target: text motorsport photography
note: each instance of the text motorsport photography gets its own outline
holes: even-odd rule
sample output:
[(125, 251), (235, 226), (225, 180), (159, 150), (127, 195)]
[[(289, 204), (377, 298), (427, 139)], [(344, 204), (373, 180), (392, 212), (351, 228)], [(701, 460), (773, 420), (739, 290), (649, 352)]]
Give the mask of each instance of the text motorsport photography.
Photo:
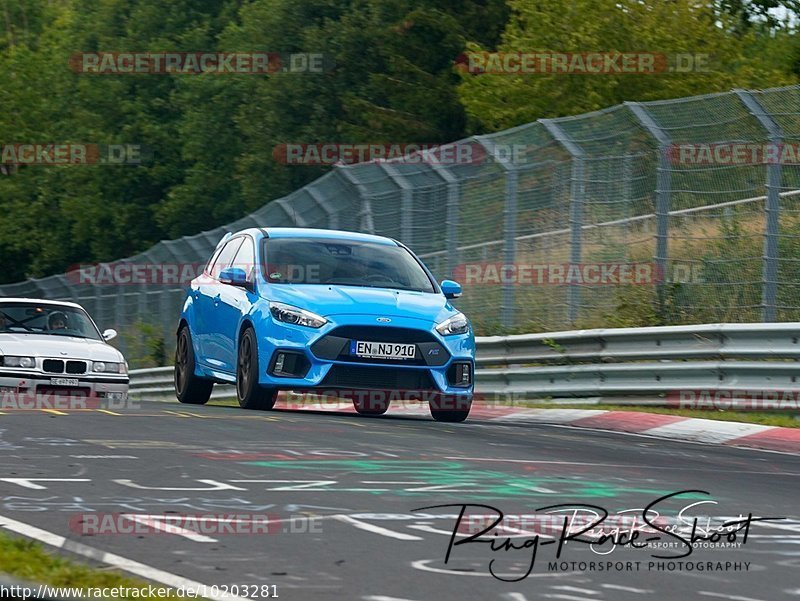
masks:
[[(507, 582), (517, 582), (529, 577), (537, 567), (546, 564), (547, 571), (699, 571), (748, 571), (751, 562), (729, 560), (687, 559), (699, 549), (736, 549), (746, 545), (753, 523), (781, 521), (784, 517), (758, 517), (751, 513), (730, 517), (696, 516), (693, 509), (718, 504), (712, 500), (695, 501), (678, 508), (674, 515), (661, 514), (670, 503), (680, 497), (701, 498), (711, 495), (705, 490), (684, 490), (662, 496), (640, 509), (626, 509), (611, 516), (606, 509), (598, 505), (578, 503), (555, 504), (537, 508), (533, 515), (507, 517), (499, 508), (483, 504), (445, 504), (417, 508), (411, 511), (429, 511), (434, 509), (459, 508), (444, 558), (445, 566), (462, 545), (485, 545), (484, 553), (489, 558), (488, 571), (496, 579)], [(609, 560), (566, 560), (561, 557), (582, 546), (588, 547), (594, 555), (607, 556)], [(621, 549), (648, 555), (652, 560), (614, 560), (608, 556)], [(521, 573), (509, 575), (501, 566), (520, 561), (526, 567)], [(555, 556), (544, 559), (538, 557), (539, 549), (550, 547)], [(475, 533), (476, 519), (480, 525)]]

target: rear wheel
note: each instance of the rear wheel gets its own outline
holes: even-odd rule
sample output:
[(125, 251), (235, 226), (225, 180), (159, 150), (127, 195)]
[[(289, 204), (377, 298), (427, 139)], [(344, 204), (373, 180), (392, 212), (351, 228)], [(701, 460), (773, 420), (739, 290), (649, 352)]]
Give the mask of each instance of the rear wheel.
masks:
[(260, 410), (272, 409), (276, 401), (278, 390), (270, 388), (264, 388), (258, 385), (259, 369), (258, 355), (255, 335), (252, 328), (247, 328), (243, 333), (240, 340), (237, 361), (237, 373), (236, 384), (237, 396), (240, 407), (245, 409)]
[(199, 377), (195, 375), (195, 356), (188, 326), (184, 326), (178, 334), (174, 367), (174, 382), (177, 399), (182, 403), (200, 405), (207, 403), (210, 397), (213, 387), (213, 382)]

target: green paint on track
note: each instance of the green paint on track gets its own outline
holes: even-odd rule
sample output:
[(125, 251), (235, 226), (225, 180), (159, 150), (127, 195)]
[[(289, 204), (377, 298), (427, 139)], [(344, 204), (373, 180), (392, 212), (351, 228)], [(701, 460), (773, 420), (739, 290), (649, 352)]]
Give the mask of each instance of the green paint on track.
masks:
[[(398, 496), (430, 496), (436, 494), (456, 494), (465, 499), (490, 499), (498, 497), (548, 497), (601, 498), (605, 499), (618, 497), (622, 495), (640, 494), (655, 498), (674, 491), (634, 487), (585, 479), (578, 476), (552, 477), (522, 477), (503, 472), (488, 470), (474, 470), (462, 463), (449, 461), (385, 460), (284, 460), (280, 461), (249, 461), (242, 464), (277, 470), (299, 470), (320, 472), (330, 478), (330, 472), (340, 472), (344, 475), (395, 476), (401, 475), (413, 479), (416, 483), (403, 489), (387, 491), (362, 491), (368, 494), (394, 494)], [(432, 490), (416, 491), (408, 488), (439, 487)], [(687, 495), (682, 498), (706, 498), (701, 495)], [(336, 486), (331, 486), (331, 493), (338, 490)]]

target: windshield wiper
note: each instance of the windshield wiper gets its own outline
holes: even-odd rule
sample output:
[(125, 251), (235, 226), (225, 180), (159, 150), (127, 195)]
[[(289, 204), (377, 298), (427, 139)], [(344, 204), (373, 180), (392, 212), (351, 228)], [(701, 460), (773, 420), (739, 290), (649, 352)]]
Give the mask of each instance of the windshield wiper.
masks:
[(384, 285), (360, 283), (353, 283), (333, 280), (323, 283), (326, 285), (343, 285), (359, 287), (380, 288), (406, 291), (427, 292), (432, 292), (432, 290), (427, 290), (418, 288), (404, 287), (392, 285)]

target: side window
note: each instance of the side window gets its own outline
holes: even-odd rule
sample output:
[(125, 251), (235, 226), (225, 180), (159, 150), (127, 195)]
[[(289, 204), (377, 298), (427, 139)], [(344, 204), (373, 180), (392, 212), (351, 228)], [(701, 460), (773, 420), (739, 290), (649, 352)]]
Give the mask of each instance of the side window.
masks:
[(243, 269), (247, 275), (249, 281), (253, 281), (255, 257), (254, 245), (251, 239), (246, 236), (231, 265), (233, 267), (237, 267)]
[(229, 266), (233, 258), (236, 254), (243, 241), (243, 237), (237, 237), (226, 243), (214, 262), (213, 266), (209, 269), (209, 273), (212, 277), (217, 278), (222, 270)]

